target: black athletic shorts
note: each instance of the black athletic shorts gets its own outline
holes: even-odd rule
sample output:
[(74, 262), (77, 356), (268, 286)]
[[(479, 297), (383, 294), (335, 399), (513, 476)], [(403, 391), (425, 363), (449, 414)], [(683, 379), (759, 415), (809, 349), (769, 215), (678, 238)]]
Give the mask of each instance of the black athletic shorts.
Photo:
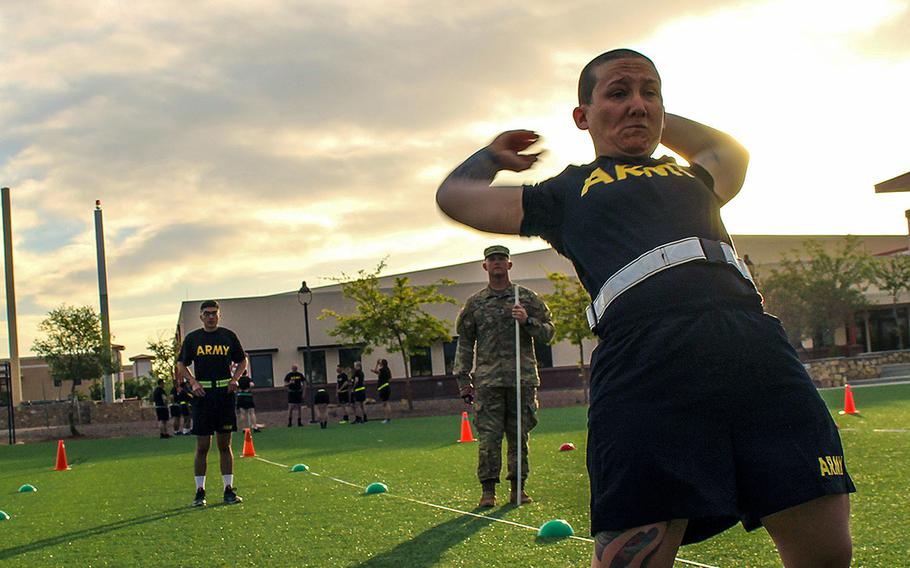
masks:
[(236, 397), (237, 409), (251, 409), (255, 408), (254, 400), (252, 394), (244, 395), (240, 393), (236, 393)]
[(191, 415), (191, 403), (187, 402), (189, 403), (181, 403), (180, 406), (180, 415), (186, 417), (192, 416)]
[(385, 383), (384, 386), (380, 385), (378, 389), (378, 396), (381, 401), (388, 401), (390, 397), (390, 383)]
[(164, 407), (155, 407), (157, 419), (159, 421), (168, 421), (170, 417), (168, 410), (168, 408)]
[(317, 404), (328, 404), (330, 400), (328, 393), (325, 389), (319, 389), (315, 392), (315, 396), (314, 403)]
[(171, 405), (169, 408), (170, 412), (170, 416), (171, 418), (175, 418), (181, 416), (181, 409), (179, 405)]
[(365, 402), (366, 398), (366, 390), (364, 389), (365, 390), (356, 391), (353, 393), (354, 401), (357, 402)]
[(209, 436), (217, 432), (232, 432), (237, 430), (237, 422), (235, 408), (235, 393), (229, 393), (226, 388), (210, 388), (205, 390), (205, 395), (201, 397), (197, 396), (193, 397), (193, 404), (192, 413), (193, 421), (191, 433), (195, 435)]
[(349, 404), (351, 400), (349, 391), (345, 391), (343, 392), (339, 392), (338, 394), (338, 398), (339, 404)]
[(288, 404), (302, 404), (303, 391), (288, 391)]
[(705, 540), (741, 521), (748, 531), (760, 527), (762, 517), (825, 495), (856, 491), (844, 465), (843, 449), (833, 420), (776, 318), (753, 309), (718, 307), (610, 327), (592, 356), (592, 373), (587, 462), (591, 486), (592, 532), (623, 530), (651, 523), (675, 519), (690, 519), (682, 544)]

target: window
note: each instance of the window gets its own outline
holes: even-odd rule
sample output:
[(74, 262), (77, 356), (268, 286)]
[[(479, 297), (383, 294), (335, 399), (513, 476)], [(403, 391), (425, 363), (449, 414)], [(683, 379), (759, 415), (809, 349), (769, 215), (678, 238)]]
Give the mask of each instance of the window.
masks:
[(359, 347), (355, 347), (351, 348), (339, 348), (339, 362), (342, 367), (346, 369), (352, 369), (354, 361), (355, 362), (361, 361), (362, 357), (362, 349)]
[(327, 380), (326, 367), (326, 358), (324, 350), (311, 350), (309, 356), (310, 362), (313, 366), (311, 371), (307, 361), (308, 356), (306, 350), (302, 352), (304, 363), (304, 373), (307, 378), (311, 380), (314, 385), (322, 384), (326, 384)]
[(433, 376), (432, 367), (431, 352), (429, 347), (425, 347), (421, 348), (415, 348), (410, 357), (411, 377), (423, 376)]
[(548, 368), (553, 367), (552, 348), (549, 344), (541, 342), (535, 341), (535, 351), (537, 362), (539, 368)]
[(454, 371), (455, 358), (457, 347), (457, 337), (450, 341), (443, 343), (444, 365), (445, 367), (444, 371), (446, 375), (451, 375)]
[(251, 380), (256, 387), (270, 387), (274, 386), (274, 381), (272, 361), (272, 357), (271, 353), (265, 353), (263, 354), (250, 354), (249, 357), (250, 366), (249, 373)]

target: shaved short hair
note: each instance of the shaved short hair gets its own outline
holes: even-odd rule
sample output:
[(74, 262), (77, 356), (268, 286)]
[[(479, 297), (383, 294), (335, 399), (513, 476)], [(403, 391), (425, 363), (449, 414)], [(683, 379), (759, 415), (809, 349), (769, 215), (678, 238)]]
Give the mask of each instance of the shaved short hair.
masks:
[(597, 82), (596, 69), (610, 61), (621, 59), (638, 58), (646, 60), (654, 67), (656, 72), (656, 66), (650, 58), (634, 50), (623, 48), (619, 48), (600, 54), (589, 62), (583, 69), (580, 75), (578, 86), (578, 97), (580, 105), (589, 104), (592, 102), (593, 92)]

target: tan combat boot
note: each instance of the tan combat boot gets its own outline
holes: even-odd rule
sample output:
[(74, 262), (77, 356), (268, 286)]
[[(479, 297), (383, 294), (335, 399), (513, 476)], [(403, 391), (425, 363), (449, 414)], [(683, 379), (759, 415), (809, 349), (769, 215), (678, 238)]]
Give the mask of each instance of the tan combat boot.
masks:
[[(522, 483), (521, 499), (520, 504), (527, 504), (533, 502), (532, 498), (524, 491), (524, 483)], [(510, 495), (510, 504), (515, 504), (516, 500), (517, 484), (512, 480)]]
[(482, 485), (482, 495), (478, 505), (479, 508), (490, 508), (496, 506), (495, 486), (495, 482), (484, 482)]

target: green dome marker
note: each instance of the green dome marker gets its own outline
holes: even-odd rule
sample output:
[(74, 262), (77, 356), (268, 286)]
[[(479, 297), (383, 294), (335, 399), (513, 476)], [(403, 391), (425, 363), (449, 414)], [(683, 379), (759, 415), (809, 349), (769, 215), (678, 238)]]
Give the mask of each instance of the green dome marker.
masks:
[(384, 483), (374, 482), (369, 485), (366, 489), (365, 494), (368, 495), (375, 494), (384, 493), (388, 491), (388, 487)]
[(17, 491), (21, 493), (36, 492), (37, 488), (30, 484), (23, 484)]
[(304, 472), (308, 471), (309, 467), (305, 464), (299, 463), (300, 464), (296, 464), (291, 468), (291, 472)]
[(0, 521), (5, 521), (10, 520), (10, 516), (5, 512), (4, 511), (0, 511)]
[(540, 528), (537, 534), (538, 537), (545, 538), (562, 538), (574, 536), (574, 532), (571, 526), (567, 521), (560, 519), (555, 519), (545, 522)]

